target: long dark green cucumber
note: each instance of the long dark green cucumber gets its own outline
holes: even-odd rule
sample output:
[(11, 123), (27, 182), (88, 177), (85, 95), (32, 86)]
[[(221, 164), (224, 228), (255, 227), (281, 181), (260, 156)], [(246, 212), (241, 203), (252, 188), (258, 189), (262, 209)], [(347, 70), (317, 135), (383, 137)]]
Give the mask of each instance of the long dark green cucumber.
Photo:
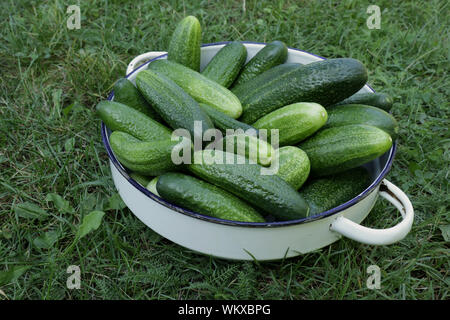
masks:
[(268, 70), (273, 67), (281, 64), (286, 61), (288, 52), (287, 47), (283, 42), (279, 41), (273, 41), (265, 46), (246, 64), (233, 85), (233, 89), (234, 88), (245, 83), (254, 78), (258, 75)]
[(198, 102), (205, 103), (234, 118), (238, 118), (242, 112), (242, 107), (239, 100), (231, 91), (197, 72), (182, 65), (175, 62), (163, 59), (159, 59), (150, 63), (148, 68), (162, 74), (171, 79)]
[(335, 106), (340, 105), (357, 104), (361, 104), (373, 106), (382, 109), (388, 113), (392, 107), (393, 103), (392, 97), (383, 93), (377, 92), (375, 93), (357, 93), (342, 101), (335, 104)]
[(163, 125), (129, 106), (113, 101), (102, 101), (97, 104), (96, 109), (97, 114), (109, 129), (113, 131), (123, 131), (143, 141), (149, 141), (170, 139), (172, 131)]
[(168, 124), (174, 129), (182, 128), (188, 130), (193, 138), (195, 135), (195, 121), (202, 123), (201, 132), (197, 132), (201, 138), (206, 130), (215, 128), (207, 113), (201, 109), (197, 102), (172, 80), (159, 73), (149, 70), (144, 70), (137, 75), (136, 82), (140, 91), (147, 100), (151, 102), (155, 109)]
[(145, 99), (131, 81), (125, 78), (120, 78), (114, 85), (113, 89), (114, 91), (114, 101), (127, 105), (133, 108), (158, 121), (162, 120), (158, 114), (152, 107)]
[(358, 104), (353, 104), (349, 105), (341, 105), (327, 108), (327, 110), (329, 117), (327, 122), (323, 128), (337, 127), (354, 124), (364, 124), (377, 127), (387, 132), (394, 140), (398, 133), (398, 126), (397, 122), (393, 116), (382, 109), (366, 105)]
[(206, 104), (200, 103), (200, 107), (205, 111), (213, 122), (215, 127), (225, 133), (227, 129), (242, 129), (244, 132), (249, 129), (255, 130), (256, 134), (259, 131), (252, 126), (234, 119), (230, 117), (222, 112)]
[(130, 172), (130, 177), (136, 181), (143, 186), (146, 187), (151, 180), (151, 177), (146, 176), (138, 173), (136, 172), (132, 172), (131, 174)]
[[(238, 88), (239, 89), (236, 93), (241, 102), (243, 110), (241, 121), (251, 123), (263, 116), (281, 107), (292, 103), (301, 101), (318, 103), (324, 106), (332, 105), (350, 96), (362, 88), (367, 80), (367, 71), (363, 64), (357, 60), (349, 58), (337, 58), (312, 63), (295, 68), (289, 72), (276, 76), (269, 81), (264, 73), (256, 77)], [(274, 67), (266, 72), (273, 72)]]
[(247, 57), (247, 51), (245, 47), (241, 42), (233, 41), (221, 48), (202, 71), (201, 74), (227, 88), (234, 82), (245, 62)]
[[(279, 220), (290, 220), (302, 218), (308, 216), (309, 210), (308, 206), (302, 197), (285, 181), (281, 178), (275, 175), (261, 175), (261, 169), (262, 167), (256, 164), (245, 163), (244, 159), (240, 160), (238, 155), (234, 155), (235, 163), (229, 164), (225, 163), (226, 153), (218, 151), (205, 150), (195, 152), (194, 159), (199, 158), (204, 158), (208, 152), (210, 156), (216, 152), (224, 160), (222, 164), (214, 163), (210, 164), (194, 162), (188, 166), (189, 170), (195, 175), (209, 182), (230, 192), (246, 201), (263, 212), (270, 214)], [(237, 159), (245, 164), (238, 164)]]
[(188, 16), (179, 22), (171, 38), (168, 51), (168, 59), (174, 61), (194, 70), (199, 72), (200, 66), (200, 56), (201, 34), (201, 27), (197, 18), (193, 16)]
[(115, 131), (110, 135), (109, 139), (112, 150), (120, 162), (129, 169), (140, 174), (145, 175), (156, 176), (168, 171), (172, 171), (176, 169), (176, 165), (172, 161), (171, 156), (173, 148), (178, 144), (178, 142), (169, 140), (149, 141), (142, 141), (124, 132)]
[(364, 191), (370, 184), (370, 179), (367, 171), (363, 168), (359, 167), (334, 175), (326, 177), (311, 179), (300, 189), (300, 193), (308, 203), (311, 209), (311, 215), (319, 214), (345, 203)]
[(365, 125), (349, 125), (345, 126), (329, 128), (321, 130), (298, 146), (306, 152), (311, 163), (311, 172), (316, 176), (322, 176), (342, 172), (348, 169), (355, 168), (380, 156), (389, 150), (392, 145), (392, 139), (388, 133), (376, 127)]
[(193, 177), (179, 173), (167, 173), (158, 177), (156, 188), (159, 195), (164, 199), (174, 204), (198, 213), (222, 219), (234, 221), (253, 222), (265, 222), (264, 218), (254, 209), (248, 204), (226, 191), (216, 186)]

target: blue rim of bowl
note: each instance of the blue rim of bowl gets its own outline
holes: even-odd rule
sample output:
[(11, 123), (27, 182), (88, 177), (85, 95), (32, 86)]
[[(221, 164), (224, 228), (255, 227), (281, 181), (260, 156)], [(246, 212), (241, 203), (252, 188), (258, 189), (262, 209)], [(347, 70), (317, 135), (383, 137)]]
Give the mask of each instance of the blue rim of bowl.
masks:
[[(246, 227), (279, 227), (296, 225), (318, 220), (338, 213), (356, 204), (371, 194), (382, 181), (391, 168), (398, 144), (395, 141), (388, 152), (388, 158), (384, 167), (376, 179), (372, 182), (368, 188), (352, 199), (334, 208), (315, 215), (295, 220), (257, 223), (253, 222), (248, 222), (232, 221), (213, 217), (191, 211), (168, 202), (154, 194), (130, 177), (127, 171), (117, 159), (114, 154), (110, 146), (108, 130), (105, 124), (101, 122), (101, 132), (103, 143), (106, 149), (109, 158), (116, 168), (125, 179), (138, 190), (151, 199), (164, 206), (175, 211), (194, 218), (214, 223), (233, 226)], [(125, 76), (127, 78), (137, 71), (153, 61), (167, 56), (167, 53), (147, 61)], [(326, 60), (326, 58), (298, 49), (292, 48), (287, 48), (290, 50), (301, 52)], [(203, 44), (202, 47), (206, 47), (225, 44), (227, 44), (231, 41), (224, 41), (215, 43)], [(264, 45), (267, 43), (242, 41), (243, 44), (257, 44)], [(113, 90), (108, 96), (108, 100), (112, 100), (114, 96)], [(372, 92), (376, 92), (367, 84), (366, 85)]]

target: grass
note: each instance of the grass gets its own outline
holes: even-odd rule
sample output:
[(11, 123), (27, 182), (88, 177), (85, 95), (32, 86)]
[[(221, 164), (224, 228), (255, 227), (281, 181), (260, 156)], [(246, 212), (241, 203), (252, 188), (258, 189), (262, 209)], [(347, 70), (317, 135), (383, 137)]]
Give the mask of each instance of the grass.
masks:
[[(449, 225), (449, 88), (448, 73), (449, 31), (446, 17), (449, 7), (447, 1), (405, 2), (376, 1), (381, 10), (381, 29), (368, 29), (366, 25), (368, 1), (246, 1), (244, 11), (242, 1), (200, 1), (193, 5), (186, 1), (171, 1), (160, 3), (153, 1), (81, 1), (81, 30), (69, 30), (66, 26), (68, 1), (9, 1), (0, 3), (0, 131), (0, 299), (356, 299), (449, 299), (449, 240), (443, 237), (441, 229)], [(269, 41), (282, 40), (290, 46), (328, 57), (352, 57), (361, 60), (369, 69), (369, 84), (377, 90), (391, 94), (396, 101), (392, 111), (400, 126), (399, 147), (393, 167), (388, 178), (408, 194), (415, 208), (415, 221), (411, 233), (400, 243), (382, 247), (368, 246), (344, 239), (318, 251), (283, 261), (264, 263), (226, 261), (196, 254), (164, 239), (141, 223), (119, 200), (111, 178), (106, 154), (100, 139), (99, 123), (93, 112), (96, 103), (107, 96), (115, 80), (124, 75), (127, 63), (139, 53), (166, 49), (175, 24), (188, 13), (197, 16), (203, 25), (203, 43), (227, 40)], [(394, 208), (380, 199), (364, 224), (379, 228), (391, 226), (400, 220)], [(95, 209), (106, 212), (99, 227), (87, 236), (76, 240), (77, 231), (84, 218)], [(367, 266), (377, 264), (381, 270), (381, 290), (366, 289)], [(81, 290), (71, 290), (66, 287), (68, 265), (79, 265), (81, 269)]]

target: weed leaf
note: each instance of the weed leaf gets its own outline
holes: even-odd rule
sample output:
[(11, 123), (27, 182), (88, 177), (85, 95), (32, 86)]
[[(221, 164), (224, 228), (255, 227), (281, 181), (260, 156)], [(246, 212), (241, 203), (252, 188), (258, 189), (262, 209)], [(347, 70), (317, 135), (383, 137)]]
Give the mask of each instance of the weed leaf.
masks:
[(73, 207), (70, 205), (69, 201), (68, 201), (64, 199), (59, 195), (55, 193), (50, 193), (46, 196), (45, 200), (53, 203), (56, 208), (57, 209), (63, 213), (73, 213), (74, 211)]
[(102, 219), (105, 214), (103, 211), (93, 211), (84, 217), (82, 223), (79, 228), (76, 235), (76, 239), (80, 239), (92, 231), (96, 230), (100, 226)]
[(30, 202), (25, 202), (19, 204), (14, 207), (14, 211), (17, 216), (20, 217), (27, 219), (37, 219), (41, 220), (48, 216), (47, 212), (43, 209), (37, 205)]
[(32, 266), (13, 266), (7, 271), (0, 271), (0, 285), (4, 285), (12, 282), (16, 280)]

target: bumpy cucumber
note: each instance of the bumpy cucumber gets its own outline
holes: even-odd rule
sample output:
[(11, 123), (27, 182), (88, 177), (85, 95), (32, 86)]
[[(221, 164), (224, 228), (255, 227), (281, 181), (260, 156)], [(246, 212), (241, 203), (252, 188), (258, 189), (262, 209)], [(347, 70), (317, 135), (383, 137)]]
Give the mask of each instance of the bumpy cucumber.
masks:
[(373, 106), (384, 110), (389, 112), (393, 104), (393, 99), (389, 95), (382, 93), (377, 92), (375, 93), (357, 93), (342, 101), (334, 105), (361, 104)]
[(168, 171), (172, 171), (177, 168), (171, 159), (171, 154), (173, 149), (179, 142), (168, 140), (150, 141), (142, 141), (124, 132), (115, 131), (110, 135), (109, 139), (112, 150), (120, 162), (129, 169), (140, 174), (145, 175), (156, 176)]
[(324, 125), (327, 120), (327, 111), (320, 105), (316, 103), (310, 103), (305, 102), (301, 103), (295, 103), (276, 110), (264, 116), (255, 122), (253, 126), (258, 129), (267, 129), (270, 136), (271, 129), (278, 129), (279, 139), (279, 145), (282, 146), (296, 144), (310, 136)]
[(201, 74), (175, 62), (161, 59), (149, 63), (149, 69), (165, 75), (176, 83), (198, 102), (207, 104), (235, 119), (241, 115), (242, 111), (242, 107), (238, 98), (230, 91), (226, 88), (211, 80)]
[[(218, 151), (206, 150), (194, 152), (194, 159), (203, 158), (206, 156), (212, 158), (214, 153), (218, 154), (223, 160), (223, 164), (211, 163), (212, 164), (194, 162), (188, 166), (189, 170), (195, 175), (215, 185), (224, 189), (246, 201), (263, 212), (270, 214), (279, 220), (290, 220), (302, 218), (308, 216), (309, 210), (308, 206), (302, 197), (285, 181), (281, 178), (275, 175), (261, 175), (261, 169), (262, 167), (256, 164), (237, 164), (238, 155), (234, 155), (235, 161), (232, 165), (225, 163), (226, 153)], [(242, 163), (246, 160), (238, 160)]]
[(283, 42), (279, 41), (274, 41), (266, 45), (263, 49), (262, 49), (246, 64), (233, 85), (235, 87), (247, 82), (255, 77), (260, 74), (268, 70), (273, 67), (281, 64), (285, 62), (287, 58), (288, 51), (286, 46)]
[(319, 214), (345, 203), (364, 191), (370, 184), (370, 179), (367, 171), (363, 168), (359, 167), (331, 176), (313, 179), (309, 180), (299, 191), (311, 208), (311, 215)]
[[(257, 86), (262, 86), (260, 85), (271, 83), (277, 79), (291, 73), (304, 65), (297, 63), (285, 63), (280, 65), (279, 65), (272, 68), (255, 77), (255, 79), (246, 83), (242, 85), (236, 86), (231, 89), (234, 94), (242, 101), (249, 98), (257, 88)], [(254, 81), (257, 80), (257, 82)]]
[(193, 138), (195, 135), (195, 121), (201, 122), (202, 128), (201, 132), (197, 132), (200, 138), (206, 130), (215, 128), (207, 113), (201, 109), (197, 102), (172, 80), (159, 73), (149, 70), (144, 70), (137, 75), (136, 82), (138, 88), (145, 98), (152, 103), (155, 109), (168, 124), (174, 129), (182, 128), (188, 130)]
[(213, 122), (214, 126), (220, 130), (225, 134), (227, 129), (235, 129), (233, 130), (242, 129), (244, 132), (250, 129), (257, 131), (254, 127), (234, 119), (222, 112), (206, 104), (200, 103), (200, 107), (205, 111)]
[(321, 130), (298, 146), (306, 152), (311, 163), (311, 171), (314, 175), (319, 176), (333, 174), (357, 167), (378, 157), (385, 153), (392, 145), (392, 139), (388, 133), (376, 127), (365, 125), (348, 125), (346, 126), (330, 128)]
[(145, 99), (131, 81), (125, 78), (120, 78), (114, 85), (113, 89), (114, 91), (114, 101), (127, 105), (141, 112), (155, 120), (160, 122), (161, 118), (157, 113), (152, 107)]
[(162, 198), (184, 208), (203, 214), (222, 219), (235, 221), (252, 222), (265, 222), (264, 218), (254, 209), (243, 201), (226, 191), (211, 184), (190, 176), (179, 173), (167, 173), (158, 177), (156, 188)]
[(231, 85), (238, 75), (247, 58), (247, 51), (244, 45), (239, 42), (235, 41), (226, 45), (221, 49), (217, 53), (203, 70), (201, 74), (227, 88)]
[(174, 61), (194, 70), (199, 72), (200, 66), (200, 56), (201, 34), (201, 27), (197, 18), (193, 16), (188, 16), (179, 22), (171, 38), (168, 51), (168, 59)]
[(277, 175), (290, 184), (293, 188), (297, 190), (304, 184), (308, 177), (310, 172), (310, 162), (305, 152), (297, 147), (291, 146), (286, 146), (278, 149), (279, 165), (279, 169)]
[(96, 109), (97, 114), (109, 129), (113, 131), (123, 131), (143, 141), (151, 141), (169, 139), (171, 138), (171, 130), (163, 125), (131, 107), (117, 102), (109, 101), (102, 101), (97, 104)]
[(394, 140), (398, 133), (398, 123), (392, 115), (381, 109), (367, 105), (355, 104), (349, 105), (341, 105), (328, 108), (327, 111), (329, 116), (324, 128), (333, 127), (338, 127), (353, 124), (364, 124), (377, 127), (387, 132)]
[(270, 72), (273, 78), (268, 81), (267, 77), (264, 73), (239, 87), (235, 93), (242, 103), (243, 113), (240, 121), (251, 123), (265, 115), (283, 106), (300, 101), (315, 102), (325, 106), (331, 105), (340, 101), (350, 96), (362, 88), (367, 80), (367, 71), (363, 64), (357, 60), (348, 58), (337, 58), (312, 63), (295, 68), (289, 72), (273, 76), (273, 68), (265, 72)]

